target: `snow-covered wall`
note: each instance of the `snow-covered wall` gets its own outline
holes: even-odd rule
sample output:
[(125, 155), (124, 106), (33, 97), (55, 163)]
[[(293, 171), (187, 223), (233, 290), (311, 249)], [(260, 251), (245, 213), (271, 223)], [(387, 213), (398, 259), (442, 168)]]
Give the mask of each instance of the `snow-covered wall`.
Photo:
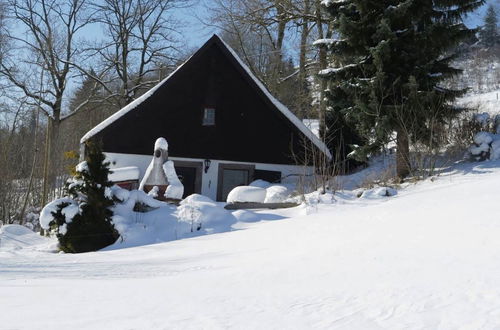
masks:
[[(299, 176), (304, 175), (311, 175), (314, 171), (312, 167), (299, 166), (294, 165), (269, 164), (245, 162), (238, 162), (222, 160), (215, 160), (211, 159), (211, 164), (206, 174), (204, 170), (202, 172), (202, 183), (201, 194), (216, 200), (217, 196), (218, 172), (219, 164), (231, 164), (254, 165), (256, 170), (280, 171), (283, 178), (282, 183), (286, 184), (296, 182)], [(110, 167), (115, 168), (131, 166), (135, 166), (139, 168), (141, 178), (143, 177), (150, 162), (152, 156), (146, 155), (139, 155), (112, 153), (106, 153), (106, 160), (110, 162)], [(176, 161), (182, 161), (199, 162), (203, 164), (204, 159), (187, 158), (169, 157), (169, 160)]]

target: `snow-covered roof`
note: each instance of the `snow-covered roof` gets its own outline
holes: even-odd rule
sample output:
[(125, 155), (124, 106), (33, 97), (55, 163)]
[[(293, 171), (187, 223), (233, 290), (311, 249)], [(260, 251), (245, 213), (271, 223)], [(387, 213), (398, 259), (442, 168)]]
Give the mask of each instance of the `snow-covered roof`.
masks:
[[(248, 75), (256, 85), (281, 113), (303, 133), (320, 150), (331, 159), (332, 156), (326, 145), (298, 118), (284, 105), (273, 96), (262, 83), (251, 71), (248, 67), (239, 57), (233, 49), (218, 36), (214, 35), (211, 39), (214, 38), (218, 39), (223, 46), (227, 49), (240, 66)], [(155, 93), (156, 90), (164, 84), (180, 70), (185, 64), (189, 62), (193, 55), (168, 76), (147, 92), (105, 120), (92, 129), (83, 136), (80, 142), (83, 143), (126, 114), (135, 108)]]

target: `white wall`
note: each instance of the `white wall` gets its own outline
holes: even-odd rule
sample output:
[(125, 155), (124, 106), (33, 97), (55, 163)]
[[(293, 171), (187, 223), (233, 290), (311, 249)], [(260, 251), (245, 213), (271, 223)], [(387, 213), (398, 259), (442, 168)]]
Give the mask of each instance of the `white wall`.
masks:
[[(299, 176), (313, 174), (313, 168), (309, 167), (293, 165), (269, 164), (260, 163), (238, 162), (222, 160), (211, 160), (211, 164), (206, 174), (204, 170), (202, 170), (202, 184), (201, 193), (204, 195), (216, 200), (217, 194), (218, 172), (218, 167), (220, 163), (229, 164), (236, 164), (255, 165), (255, 169), (259, 170), (280, 171), (284, 178), (282, 183), (295, 183)], [(106, 153), (106, 160), (111, 163), (110, 167), (115, 168), (131, 166), (138, 166), (140, 173), (140, 178), (141, 180), (152, 158), (152, 156), (111, 153)], [(169, 157), (169, 160), (176, 161), (195, 161), (203, 163), (204, 159), (187, 158)]]

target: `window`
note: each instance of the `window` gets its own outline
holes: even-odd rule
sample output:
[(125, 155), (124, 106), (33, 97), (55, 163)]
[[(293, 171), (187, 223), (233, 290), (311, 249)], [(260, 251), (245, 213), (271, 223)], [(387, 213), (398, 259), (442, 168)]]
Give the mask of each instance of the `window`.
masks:
[(203, 120), (202, 124), (204, 125), (202, 126), (211, 126), (215, 125), (215, 109), (213, 108), (205, 108), (204, 111)]

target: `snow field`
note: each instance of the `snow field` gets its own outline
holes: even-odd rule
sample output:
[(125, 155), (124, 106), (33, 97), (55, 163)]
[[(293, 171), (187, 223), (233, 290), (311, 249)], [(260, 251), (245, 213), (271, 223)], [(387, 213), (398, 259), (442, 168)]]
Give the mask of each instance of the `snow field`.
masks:
[(238, 219), (278, 219), (284, 216), (292, 219), (240, 224), (242, 230), (132, 248), (76, 255), (56, 254), (33, 250), (0, 248), (0, 303), (4, 311), (0, 315), (0, 329), (28, 329), (51, 328), (100, 329), (104, 324), (107, 329), (411, 329), (497, 329), (500, 325), (500, 224), (497, 210), (500, 181), (500, 162), (462, 165), (433, 182), (427, 181), (400, 191), (397, 196), (383, 199), (344, 199), (337, 195), (334, 204), (318, 204), (314, 210), (301, 207), (278, 211), (237, 211), (231, 214)]

